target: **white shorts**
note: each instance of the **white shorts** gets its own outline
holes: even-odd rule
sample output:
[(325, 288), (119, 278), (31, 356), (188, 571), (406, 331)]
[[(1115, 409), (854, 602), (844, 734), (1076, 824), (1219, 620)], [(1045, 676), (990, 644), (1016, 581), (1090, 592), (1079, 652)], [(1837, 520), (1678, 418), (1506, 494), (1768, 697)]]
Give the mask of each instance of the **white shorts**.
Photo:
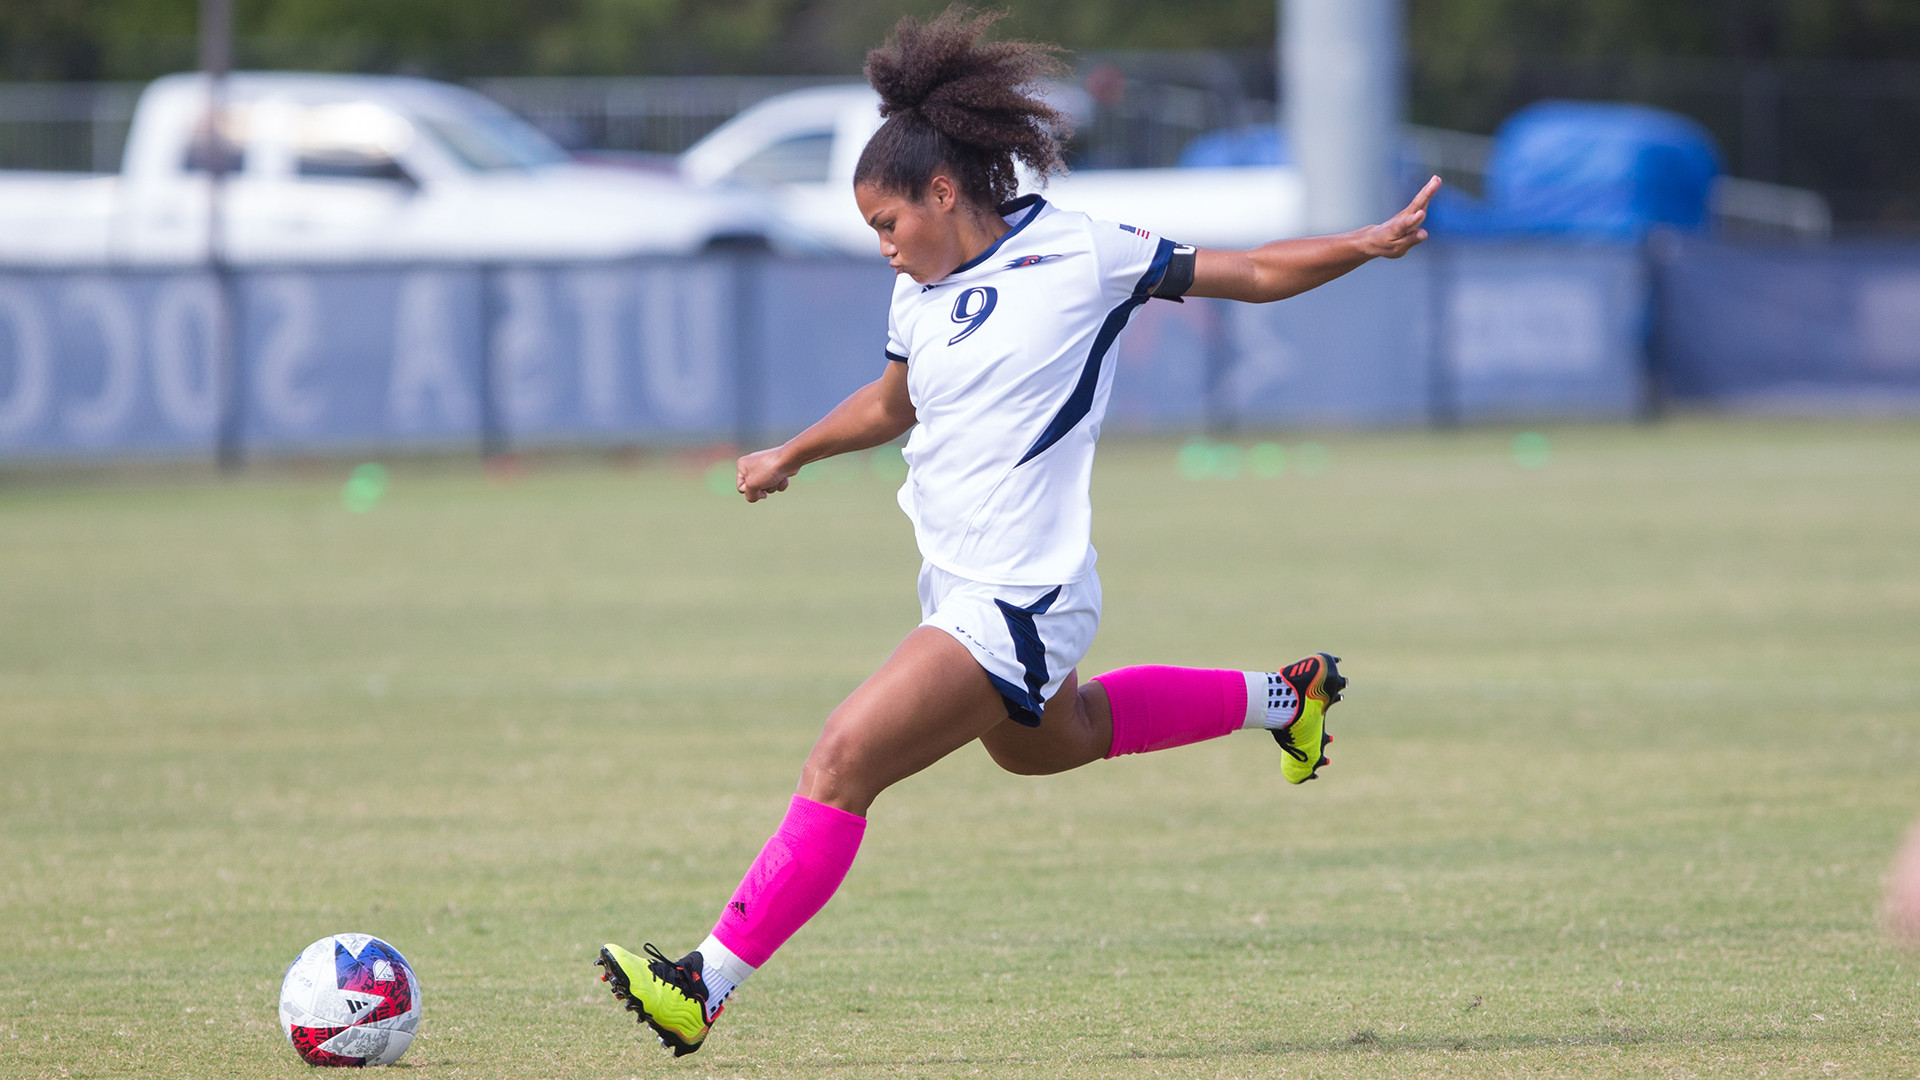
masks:
[(924, 625), (946, 631), (970, 651), (1006, 702), (1010, 719), (1027, 726), (1039, 726), (1045, 705), (1090, 648), (1100, 621), (1102, 594), (1098, 574), (1090, 570), (1079, 582), (1057, 586), (995, 585), (971, 581), (924, 562), (917, 583)]

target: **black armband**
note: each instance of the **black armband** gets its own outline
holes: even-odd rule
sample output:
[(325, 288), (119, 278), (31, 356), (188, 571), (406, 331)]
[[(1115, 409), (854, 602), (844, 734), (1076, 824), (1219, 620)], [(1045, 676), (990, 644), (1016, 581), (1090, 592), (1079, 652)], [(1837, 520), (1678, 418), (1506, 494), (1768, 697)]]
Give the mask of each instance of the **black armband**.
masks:
[(1150, 292), (1150, 296), (1179, 302), (1194, 283), (1196, 256), (1196, 248), (1190, 245), (1179, 245), (1174, 248), (1166, 269), (1159, 282)]

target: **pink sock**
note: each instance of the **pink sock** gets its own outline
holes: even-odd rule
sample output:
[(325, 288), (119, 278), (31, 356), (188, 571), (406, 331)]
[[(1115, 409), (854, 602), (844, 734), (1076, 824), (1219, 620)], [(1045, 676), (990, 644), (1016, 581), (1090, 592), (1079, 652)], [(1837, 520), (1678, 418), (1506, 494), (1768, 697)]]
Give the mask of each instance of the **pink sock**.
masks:
[(713, 930), (713, 935), (743, 962), (756, 968), (764, 964), (797, 930), (822, 909), (844, 879), (857, 853), (866, 825), (866, 818), (796, 795), (782, 823), (754, 861)]
[(1248, 712), (1247, 677), (1242, 671), (1150, 666), (1135, 666), (1108, 672), (1095, 678), (1107, 692), (1112, 718), (1112, 741), (1107, 757), (1160, 750), (1223, 736), (1242, 727)]

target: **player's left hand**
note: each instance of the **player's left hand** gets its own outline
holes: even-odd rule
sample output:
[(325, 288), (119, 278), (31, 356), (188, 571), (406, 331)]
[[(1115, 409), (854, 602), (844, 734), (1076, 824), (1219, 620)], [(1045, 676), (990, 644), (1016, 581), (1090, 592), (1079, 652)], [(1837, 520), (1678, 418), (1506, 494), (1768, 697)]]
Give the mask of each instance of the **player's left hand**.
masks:
[(788, 489), (794, 470), (789, 469), (784, 462), (784, 447), (776, 447), (743, 456), (737, 460), (737, 491), (744, 495), (749, 503), (756, 502)]
[(1430, 201), (1443, 184), (1439, 176), (1432, 176), (1404, 210), (1382, 224), (1371, 226), (1363, 230), (1362, 245), (1371, 257), (1399, 258), (1428, 238), (1428, 233), (1423, 227)]

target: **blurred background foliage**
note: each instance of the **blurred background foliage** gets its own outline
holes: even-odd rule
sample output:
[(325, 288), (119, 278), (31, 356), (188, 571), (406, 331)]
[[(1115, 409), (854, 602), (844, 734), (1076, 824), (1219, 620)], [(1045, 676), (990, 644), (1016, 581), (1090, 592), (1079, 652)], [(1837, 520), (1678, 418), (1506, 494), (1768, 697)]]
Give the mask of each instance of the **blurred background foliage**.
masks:
[[(1920, 142), (1909, 137), (1920, 123), (1920, 0), (1409, 0), (1409, 120), (1422, 125), (1485, 134), (1530, 101), (1559, 98), (1640, 102), (1684, 113), (1713, 132), (1734, 175), (1818, 190), (1844, 227), (1920, 229)], [(520, 76), (851, 75), (902, 13), (931, 14), (948, 0), (334, 0), (236, 0), (237, 64), (248, 68), (404, 73), (467, 81)], [(1020, 0), (1010, 4), (1004, 33), (1057, 42), (1073, 52), (1083, 75), (1110, 67), (1131, 81), (1204, 87), (1245, 123), (1273, 116), (1275, 0)], [(0, 80), (135, 81), (195, 66), (197, 0), (0, 0)]]
[[(936, 11), (946, 0), (498, 0), (483, 4), (442, 0), (237, 0), (240, 60), (253, 66), (405, 71), (442, 76), (851, 72), (901, 13)], [(1680, 56), (1765, 60), (1882, 60), (1920, 57), (1920, 2), (1896, 0), (1409, 0), (1411, 45), (1416, 67), (1436, 85), (1468, 87), (1546, 58), (1582, 60)], [(16, 79), (137, 79), (192, 66), (197, 0), (12, 0), (0, 5), (0, 75)], [(1265, 48), (1275, 32), (1275, 0), (1051, 0), (1012, 4), (1008, 32), (1052, 40), (1076, 50)]]

